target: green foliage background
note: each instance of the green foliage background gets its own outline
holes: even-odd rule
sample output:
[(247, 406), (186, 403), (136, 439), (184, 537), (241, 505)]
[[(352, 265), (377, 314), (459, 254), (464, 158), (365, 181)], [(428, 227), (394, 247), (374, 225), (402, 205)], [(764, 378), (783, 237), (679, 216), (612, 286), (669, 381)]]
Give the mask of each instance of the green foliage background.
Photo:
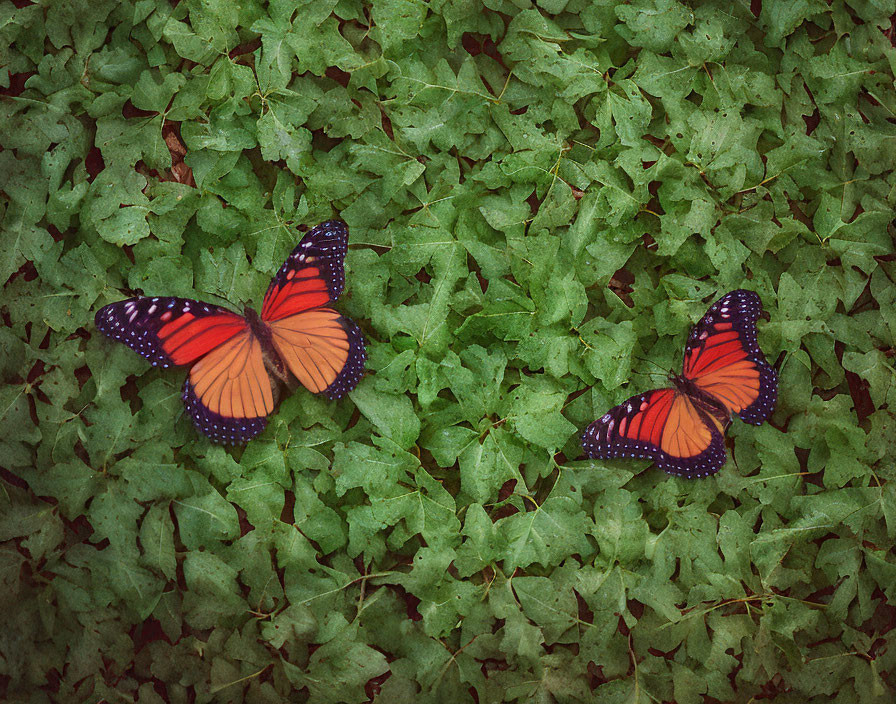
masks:
[[(120, 702), (717, 702), (763, 696), (781, 701), (892, 702), (896, 685), (894, 414), (896, 110), (892, 0), (725, 2), (537, 0), (414, 0), (286, 2), (21, 0), (0, 7), (2, 288), (0, 576), (14, 601), (0, 629), (0, 695), (9, 701)], [(349, 399), (334, 404), (300, 391), (283, 402), (265, 434), (242, 450), (214, 446), (196, 434), (179, 403), (182, 374), (152, 370), (136, 354), (97, 335), (91, 322), (97, 307), (135, 292), (258, 304), (272, 273), (301, 236), (296, 227), (337, 216), (351, 227), (345, 311), (361, 324), (369, 343), (370, 371)], [(760, 344), (780, 370), (780, 401), (770, 424), (730, 429), (728, 465), (713, 479), (687, 482), (634, 462), (579, 461), (579, 432), (613, 403), (659, 383), (657, 368), (677, 369), (687, 331), (714, 298), (741, 285), (759, 291), (771, 318), (760, 324)], [(196, 185), (174, 179), (179, 142)]]

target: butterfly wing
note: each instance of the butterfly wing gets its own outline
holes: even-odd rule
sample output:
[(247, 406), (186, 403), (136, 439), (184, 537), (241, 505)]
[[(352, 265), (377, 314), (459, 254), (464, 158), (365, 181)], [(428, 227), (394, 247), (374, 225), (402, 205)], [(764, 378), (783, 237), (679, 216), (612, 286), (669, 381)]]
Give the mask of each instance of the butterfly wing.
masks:
[(736, 290), (727, 294), (712, 305), (706, 314), (690, 333), (685, 351), (683, 377), (722, 403), (730, 412), (738, 414), (744, 421), (758, 425), (765, 421), (773, 411), (777, 396), (777, 379), (775, 371), (768, 363), (759, 348), (757, 340), (756, 322), (762, 309), (761, 301), (755, 292), (744, 290)]
[(697, 408), (686, 395), (674, 389), (669, 388), (650, 391), (631, 398), (614, 408), (587, 428), (581, 441), (587, 457), (602, 459), (623, 457), (651, 459), (667, 473), (688, 478), (706, 477), (719, 471), (726, 461), (723, 430), (718, 421)]
[(313, 228), (292, 252), (273, 280), (264, 299), (261, 317), (270, 330), (273, 345), (288, 368), (304, 386), (314, 393), (324, 393), (331, 398), (340, 398), (357, 384), (363, 372), (366, 355), (363, 337), (357, 326), (329, 306), (341, 294), (344, 284), (344, 259), (347, 249), (348, 230), (342, 222), (330, 221)]
[(330, 399), (339, 399), (356, 386), (363, 373), (366, 354), (362, 335), (354, 323), (344, 318), (331, 308), (322, 307), (282, 319), (269, 325), (274, 346), (289, 369), (306, 388), (315, 393), (325, 393)]
[(307, 233), (288, 257), (275, 276), (265, 295), (261, 315), (262, 319), (269, 322), (337, 300), (344, 287), (344, 259), (347, 251), (348, 231), (344, 223), (337, 221), (328, 221), (317, 226)]
[(95, 324), (101, 332), (125, 344), (159, 367), (193, 365), (183, 391), (183, 399), (188, 413), (197, 427), (214, 441), (229, 443), (244, 442), (262, 431), (273, 406), (271, 384), (265, 369), (260, 344), (244, 318), (223, 308), (188, 299), (172, 297), (131, 298), (105, 306), (96, 313)]
[(231, 444), (243, 443), (261, 433), (274, 406), (272, 384), (265, 367), (261, 343), (247, 326), (246, 330), (214, 348), (193, 365), (184, 386), (183, 397), (185, 406), (195, 425), (213, 441)]
[(169, 367), (190, 364), (224, 342), (249, 329), (245, 319), (229, 310), (190, 299), (172, 297), (130, 298), (104, 306), (95, 315), (95, 325), (100, 332), (126, 345), (150, 361), (153, 366)]

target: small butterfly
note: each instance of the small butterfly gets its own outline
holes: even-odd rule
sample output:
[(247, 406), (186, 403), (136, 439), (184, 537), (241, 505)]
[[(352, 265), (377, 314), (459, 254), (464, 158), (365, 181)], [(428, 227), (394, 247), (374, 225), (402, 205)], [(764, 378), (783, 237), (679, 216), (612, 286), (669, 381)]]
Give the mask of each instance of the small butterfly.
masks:
[(688, 478), (706, 477), (719, 471), (726, 461), (724, 434), (731, 422), (731, 414), (735, 413), (748, 423), (760, 425), (772, 414), (777, 398), (777, 375), (764, 357), (757, 343), (756, 322), (763, 308), (757, 293), (736, 289), (719, 299), (692, 330), (686, 345), (682, 374), (670, 377), (674, 388), (657, 389), (632, 397), (589, 425), (581, 440), (587, 457), (603, 459), (622, 457), (651, 459), (667, 473)]
[(265, 295), (260, 315), (247, 306), (242, 316), (224, 308), (189, 299), (173, 297), (138, 297), (110, 304), (97, 311), (95, 322), (97, 329), (147, 358), (155, 367), (190, 366), (182, 396), (187, 411), (197, 428), (216, 443), (243, 443), (262, 432), (274, 407), (276, 384), (269, 374), (289, 385), (294, 377), (310, 391), (338, 399), (356, 386), (363, 373), (366, 355), (363, 337), (358, 327), (331, 307), (344, 288), (344, 261), (349, 233), (344, 223), (334, 220), (314, 227), (299, 243), (276, 274)]

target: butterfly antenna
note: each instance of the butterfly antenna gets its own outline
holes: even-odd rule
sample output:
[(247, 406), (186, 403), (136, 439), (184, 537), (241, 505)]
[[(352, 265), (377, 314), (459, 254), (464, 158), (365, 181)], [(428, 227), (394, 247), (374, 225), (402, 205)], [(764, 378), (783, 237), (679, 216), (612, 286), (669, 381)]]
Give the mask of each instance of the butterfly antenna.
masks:
[(657, 372), (652, 372), (646, 373), (633, 370), (632, 374), (642, 374), (648, 376), (653, 376), (660, 374), (665, 379), (669, 377), (670, 371), (652, 360), (651, 359), (638, 356), (634, 356), (634, 358), (652, 365), (657, 368)]

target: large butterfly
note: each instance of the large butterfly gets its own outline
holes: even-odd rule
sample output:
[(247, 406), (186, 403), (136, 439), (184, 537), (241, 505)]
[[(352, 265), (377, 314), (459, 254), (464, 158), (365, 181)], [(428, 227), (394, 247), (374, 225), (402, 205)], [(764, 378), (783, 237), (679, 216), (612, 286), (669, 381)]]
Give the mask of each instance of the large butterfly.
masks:
[(756, 322), (762, 309), (758, 295), (748, 290), (736, 290), (727, 294), (711, 306), (706, 314), (692, 330), (686, 345), (682, 375), (671, 376), (673, 388), (657, 389), (632, 397), (591, 424), (584, 433), (582, 443), (587, 457), (605, 459), (623, 457), (652, 459), (662, 469), (671, 474), (689, 478), (706, 477), (719, 471), (726, 461), (724, 435), (734, 412), (747, 422), (758, 425), (765, 421), (773, 411), (777, 396), (777, 379), (775, 371), (766, 361), (757, 343)]
[(274, 277), (265, 295), (260, 316), (247, 306), (242, 316), (224, 308), (189, 299), (172, 297), (141, 297), (110, 304), (97, 311), (94, 324), (103, 333), (129, 346), (156, 366), (190, 366), (182, 397), (187, 411), (197, 428), (215, 442), (242, 444), (262, 432), (274, 407), (276, 384), (268, 373), (288, 384), (295, 378), (310, 391), (338, 399), (355, 387), (361, 377), (366, 357), (364, 340), (357, 326), (330, 307), (343, 291), (348, 232), (344, 223), (332, 221), (316, 226), (300, 242)]

